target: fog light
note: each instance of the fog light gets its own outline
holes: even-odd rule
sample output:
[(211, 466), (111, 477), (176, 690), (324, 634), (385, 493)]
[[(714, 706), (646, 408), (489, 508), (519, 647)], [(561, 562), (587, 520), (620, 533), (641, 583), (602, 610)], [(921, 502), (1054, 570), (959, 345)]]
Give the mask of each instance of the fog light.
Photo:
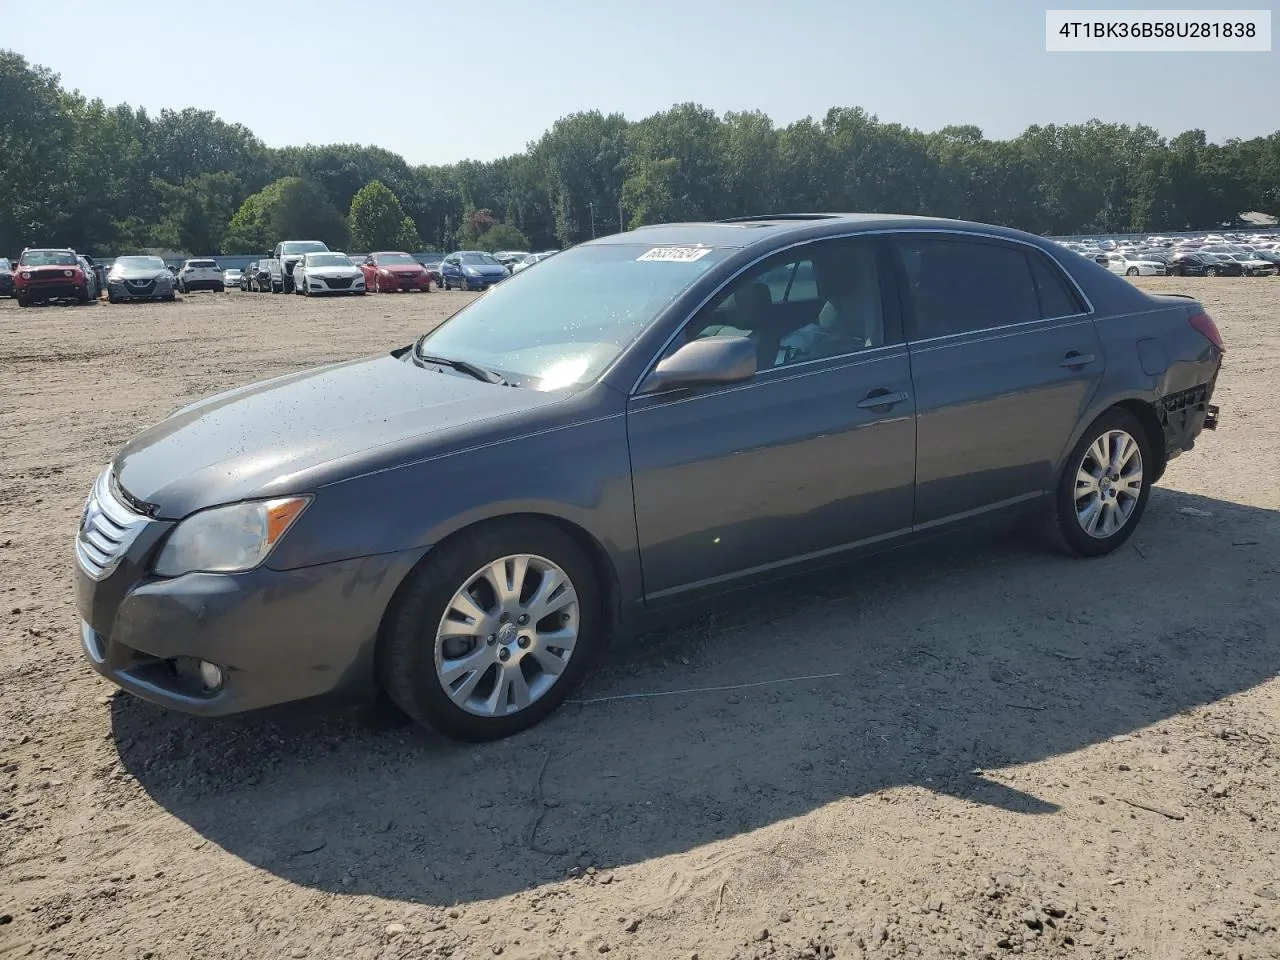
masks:
[(201, 660), (199, 664), (199, 672), (200, 680), (208, 691), (212, 692), (218, 690), (224, 682), (224, 674), (220, 667), (212, 663)]

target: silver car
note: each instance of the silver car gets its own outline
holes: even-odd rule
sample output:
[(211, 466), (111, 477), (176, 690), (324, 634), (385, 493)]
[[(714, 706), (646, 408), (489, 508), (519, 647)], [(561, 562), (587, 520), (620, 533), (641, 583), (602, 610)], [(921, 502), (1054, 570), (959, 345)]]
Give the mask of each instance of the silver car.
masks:
[(157, 256), (124, 256), (116, 259), (105, 277), (108, 302), (115, 303), (132, 300), (175, 300), (176, 279), (164, 260)]

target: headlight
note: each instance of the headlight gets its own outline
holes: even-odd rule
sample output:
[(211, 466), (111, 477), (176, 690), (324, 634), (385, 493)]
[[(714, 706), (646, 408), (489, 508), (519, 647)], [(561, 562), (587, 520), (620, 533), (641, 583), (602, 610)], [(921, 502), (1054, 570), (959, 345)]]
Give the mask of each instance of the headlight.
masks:
[(391, 276), (391, 271), (385, 268), (380, 268), (378, 272), (380, 276)]
[(310, 497), (290, 497), (269, 500), (245, 502), (207, 509), (187, 517), (172, 531), (154, 564), (154, 571), (158, 576), (174, 577), (191, 572), (238, 572), (252, 569), (263, 562), (310, 501)]
[(63, 275), (66, 277), (71, 277), (75, 274), (73, 270), (68, 269), (63, 271)]
[(24, 271), (21, 273), (21, 277), (25, 280), (30, 280), (31, 276), (30, 272)]

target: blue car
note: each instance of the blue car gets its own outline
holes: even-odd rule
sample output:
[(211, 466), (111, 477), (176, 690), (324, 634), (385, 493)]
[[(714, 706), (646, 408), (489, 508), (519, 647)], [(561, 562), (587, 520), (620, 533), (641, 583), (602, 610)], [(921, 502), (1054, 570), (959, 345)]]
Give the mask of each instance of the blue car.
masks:
[(441, 264), (441, 284), (443, 289), (482, 290), (507, 278), (509, 274), (505, 266), (489, 253), (478, 251), (458, 251), (448, 255)]

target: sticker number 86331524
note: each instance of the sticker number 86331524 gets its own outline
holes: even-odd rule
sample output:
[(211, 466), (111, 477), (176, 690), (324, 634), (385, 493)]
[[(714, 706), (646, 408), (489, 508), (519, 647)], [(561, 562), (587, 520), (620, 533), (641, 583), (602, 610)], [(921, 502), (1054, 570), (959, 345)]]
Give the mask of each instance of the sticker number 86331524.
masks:
[(669, 247), (654, 247), (636, 259), (640, 261), (695, 262), (711, 252), (711, 248), (703, 246), (673, 246)]

